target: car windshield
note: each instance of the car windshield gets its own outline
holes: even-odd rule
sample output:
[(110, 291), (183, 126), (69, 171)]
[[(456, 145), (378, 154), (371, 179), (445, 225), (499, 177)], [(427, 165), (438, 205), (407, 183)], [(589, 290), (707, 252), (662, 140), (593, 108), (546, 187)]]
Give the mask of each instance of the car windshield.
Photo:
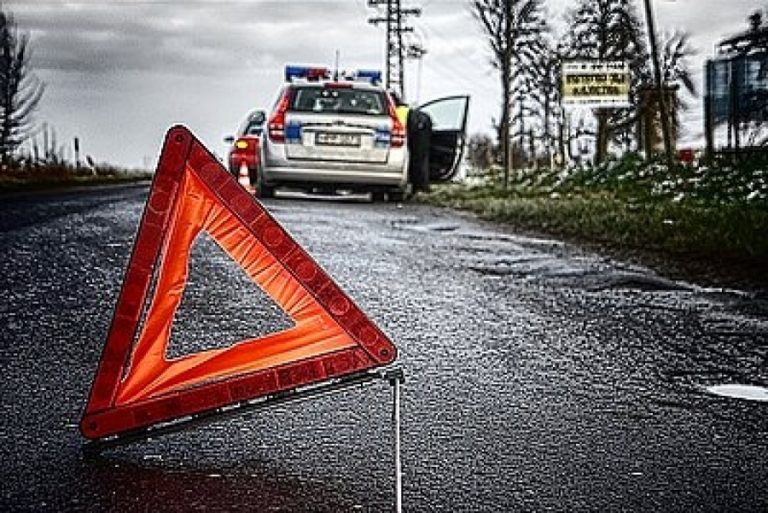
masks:
[(295, 90), (290, 110), (301, 112), (332, 113), (340, 113), (370, 115), (386, 115), (386, 106), (384, 96), (381, 92), (372, 90), (363, 90), (348, 88), (337, 88), (303, 87)]

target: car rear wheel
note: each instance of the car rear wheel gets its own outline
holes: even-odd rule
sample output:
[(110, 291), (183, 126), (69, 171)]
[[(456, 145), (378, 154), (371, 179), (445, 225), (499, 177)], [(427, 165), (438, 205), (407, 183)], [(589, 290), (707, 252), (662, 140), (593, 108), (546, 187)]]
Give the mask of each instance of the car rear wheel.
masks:
[(262, 198), (273, 198), (274, 194), (275, 188), (270, 186), (266, 186), (262, 184), (258, 184), (260, 185), (256, 189), (256, 193), (257, 197)]
[(261, 166), (257, 166), (251, 173), (251, 182), (255, 190), (255, 195), (260, 198), (273, 198), (274, 196), (275, 187), (266, 185), (263, 182), (263, 170)]
[(400, 202), (404, 201), (405, 197), (405, 193), (402, 191), (390, 191), (387, 195), (388, 201), (391, 202)]

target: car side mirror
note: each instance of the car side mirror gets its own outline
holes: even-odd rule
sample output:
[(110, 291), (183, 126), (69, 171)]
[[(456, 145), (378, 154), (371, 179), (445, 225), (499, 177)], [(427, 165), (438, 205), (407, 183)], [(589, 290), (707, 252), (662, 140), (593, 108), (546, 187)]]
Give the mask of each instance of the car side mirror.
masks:
[(256, 124), (264, 124), (266, 120), (266, 112), (264, 111), (259, 110), (252, 114), (251, 121)]
[(229, 135), (229, 136), (224, 137), (223, 140), (224, 142), (229, 144), (233, 144), (235, 139), (234, 136)]

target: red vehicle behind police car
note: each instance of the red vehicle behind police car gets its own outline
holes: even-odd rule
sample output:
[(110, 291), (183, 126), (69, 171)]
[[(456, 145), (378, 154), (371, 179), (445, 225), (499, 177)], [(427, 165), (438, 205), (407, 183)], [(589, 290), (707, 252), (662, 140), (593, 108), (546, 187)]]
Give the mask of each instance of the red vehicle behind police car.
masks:
[(249, 114), (237, 132), (236, 136), (228, 136), (223, 140), (232, 145), (230, 149), (228, 161), (230, 172), (238, 179), (241, 168), (246, 167), (251, 183), (255, 183), (258, 175), (258, 170), (261, 164), (260, 159), (260, 150), (263, 127), (266, 120), (266, 116), (264, 111), (258, 110)]

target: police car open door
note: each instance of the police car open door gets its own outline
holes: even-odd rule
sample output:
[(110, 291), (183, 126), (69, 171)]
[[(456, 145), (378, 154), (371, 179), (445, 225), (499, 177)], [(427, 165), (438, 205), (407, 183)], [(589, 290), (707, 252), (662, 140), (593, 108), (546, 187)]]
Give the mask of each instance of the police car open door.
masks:
[(469, 96), (461, 95), (442, 98), (428, 102), (416, 109), (429, 115), (432, 122), (432, 129), (429, 160), (430, 182), (435, 183), (450, 181), (457, 174), (464, 150), (466, 139), (466, 129), (469, 100)]

